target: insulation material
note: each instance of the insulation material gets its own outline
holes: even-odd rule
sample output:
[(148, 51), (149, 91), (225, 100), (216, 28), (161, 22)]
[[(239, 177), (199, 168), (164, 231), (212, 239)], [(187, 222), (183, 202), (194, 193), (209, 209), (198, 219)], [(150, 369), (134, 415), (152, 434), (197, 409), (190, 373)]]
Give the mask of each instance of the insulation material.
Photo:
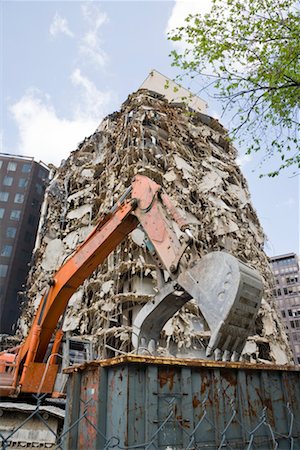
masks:
[[(200, 113), (188, 113), (182, 105), (171, 104), (161, 95), (145, 90), (141, 90), (129, 96), (119, 111), (106, 117), (93, 135), (85, 139), (60, 167), (48, 188), (46, 217), (41, 227), (40, 243), (28, 281), (27, 300), (19, 324), (19, 335), (25, 334), (32, 319), (36, 304), (35, 299), (44, 291), (48, 281), (61, 264), (83, 240), (101, 215), (108, 211), (129, 185), (135, 174), (143, 174), (161, 184), (187, 218), (194, 235), (197, 239), (197, 250), (200, 256), (215, 250), (225, 250), (259, 270), (269, 288), (270, 272), (267, 258), (263, 250), (264, 236), (255, 211), (251, 204), (247, 184), (235, 160), (236, 151), (226, 138), (226, 130), (214, 119)], [(131, 329), (133, 319), (144, 304), (151, 299), (157, 290), (155, 267), (143, 244), (143, 231), (137, 228), (108, 258), (83, 285), (71, 300), (63, 322), (64, 330), (91, 340), (95, 343), (96, 357), (112, 356), (114, 348), (119, 352), (131, 352)], [(252, 361), (265, 361), (283, 364), (292, 361), (287, 339), (270, 297), (266, 294), (253, 333), (248, 342), (244, 357)], [(205, 346), (209, 333), (195, 304), (191, 301), (167, 323), (162, 334), (162, 350), (189, 354), (198, 348)]]

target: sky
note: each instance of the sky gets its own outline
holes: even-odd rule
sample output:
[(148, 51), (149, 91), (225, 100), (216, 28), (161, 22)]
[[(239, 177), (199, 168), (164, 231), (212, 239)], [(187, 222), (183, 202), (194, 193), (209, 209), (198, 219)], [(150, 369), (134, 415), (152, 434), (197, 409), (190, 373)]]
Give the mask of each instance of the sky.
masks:
[[(38, 161), (59, 165), (83, 139), (93, 133), (105, 115), (118, 110), (129, 94), (137, 90), (152, 69), (157, 70), (172, 79), (180, 72), (171, 66), (170, 52), (175, 44), (167, 40), (167, 32), (183, 23), (183, 18), (190, 13), (210, 11), (210, 0), (192, 2), (187, 0), (109, 1), (10, 1), (1, 0), (0, 5), (1, 33), (0, 38), (1, 61), (0, 82), (1, 87), (0, 140), (0, 152), (34, 157)], [(253, 204), (267, 237), (265, 249), (269, 256), (294, 252), (299, 254), (299, 175), (294, 176), (292, 169), (275, 178), (259, 178), (260, 173), (271, 171), (275, 164), (267, 161), (261, 166), (263, 159), (262, 154), (247, 156), (240, 148), (238, 161), (248, 182)], [(207, 93), (201, 91), (201, 95), (209, 104), (208, 114), (221, 118), (221, 105)], [(195, 80), (187, 86), (196, 94), (202, 87), (199, 81)], [(229, 119), (224, 119), (223, 124), (230, 128)]]

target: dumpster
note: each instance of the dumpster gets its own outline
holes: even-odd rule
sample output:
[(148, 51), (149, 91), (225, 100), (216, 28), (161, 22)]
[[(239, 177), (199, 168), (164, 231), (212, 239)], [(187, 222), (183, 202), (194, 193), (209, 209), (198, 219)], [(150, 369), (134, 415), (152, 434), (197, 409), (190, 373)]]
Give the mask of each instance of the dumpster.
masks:
[(67, 405), (65, 425), (65, 449), (73, 449), (156, 449), (279, 449), (300, 449), (300, 374), (298, 366), (256, 365), (245, 363), (221, 362), (201, 360), (156, 357), (136, 355), (127, 355), (120, 357), (92, 362), (66, 369), (69, 376), (67, 392)]

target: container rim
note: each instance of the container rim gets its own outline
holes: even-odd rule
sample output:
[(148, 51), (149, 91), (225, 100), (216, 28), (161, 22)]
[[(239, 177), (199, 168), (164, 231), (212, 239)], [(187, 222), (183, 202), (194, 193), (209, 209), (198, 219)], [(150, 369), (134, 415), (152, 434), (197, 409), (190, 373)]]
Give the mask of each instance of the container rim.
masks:
[(193, 367), (214, 368), (253, 370), (278, 371), (285, 371), (300, 372), (300, 366), (294, 365), (284, 365), (255, 363), (257, 364), (242, 362), (232, 362), (218, 361), (199, 359), (168, 357), (128, 354), (124, 355), (106, 359), (89, 361), (84, 363), (68, 367), (63, 370), (63, 373), (68, 374), (98, 367), (108, 367), (126, 364), (160, 365)]

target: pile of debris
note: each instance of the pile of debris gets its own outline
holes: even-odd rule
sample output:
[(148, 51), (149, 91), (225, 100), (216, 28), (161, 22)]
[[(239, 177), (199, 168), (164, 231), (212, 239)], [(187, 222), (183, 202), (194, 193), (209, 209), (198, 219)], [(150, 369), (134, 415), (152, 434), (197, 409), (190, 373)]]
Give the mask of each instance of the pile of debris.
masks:
[[(194, 234), (198, 241), (197, 250), (200, 256), (215, 250), (225, 250), (259, 270), (268, 288), (271, 277), (267, 258), (263, 250), (264, 236), (255, 211), (252, 207), (246, 181), (235, 161), (236, 151), (226, 138), (226, 131), (218, 121), (200, 113), (190, 113), (183, 105), (169, 103), (162, 95), (146, 90), (140, 90), (130, 96), (122, 106), (121, 110), (105, 118), (94, 134), (82, 142), (61, 165), (47, 190), (39, 236), (38, 247), (28, 281), (27, 302), (18, 325), (20, 335), (26, 334), (34, 312), (47, 286), (47, 282), (59, 267), (90, 232), (100, 215), (108, 211), (129, 185), (132, 179), (137, 173), (145, 175), (161, 184), (187, 219)], [(156, 291), (156, 269), (142, 244), (141, 230), (137, 229), (120, 245), (71, 298), (63, 323), (63, 330), (75, 335), (80, 335), (95, 342), (97, 357), (111, 356), (116, 352), (128, 352), (132, 350), (131, 343), (132, 322), (143, 305), (152, 298)], [(264, 298), (253, 335), (249, 338), (243, 356), (250, 361), (269, 361), (283, 364), (291, 361), (291, 355), (284, 331), (268, 293)], [(165, 350), (181, 355), (192, 353), (197, 346), (205, 345), (207, 332), (202, 316), (193, 302), (189, 303), (165, 325), (161, 343)]]

